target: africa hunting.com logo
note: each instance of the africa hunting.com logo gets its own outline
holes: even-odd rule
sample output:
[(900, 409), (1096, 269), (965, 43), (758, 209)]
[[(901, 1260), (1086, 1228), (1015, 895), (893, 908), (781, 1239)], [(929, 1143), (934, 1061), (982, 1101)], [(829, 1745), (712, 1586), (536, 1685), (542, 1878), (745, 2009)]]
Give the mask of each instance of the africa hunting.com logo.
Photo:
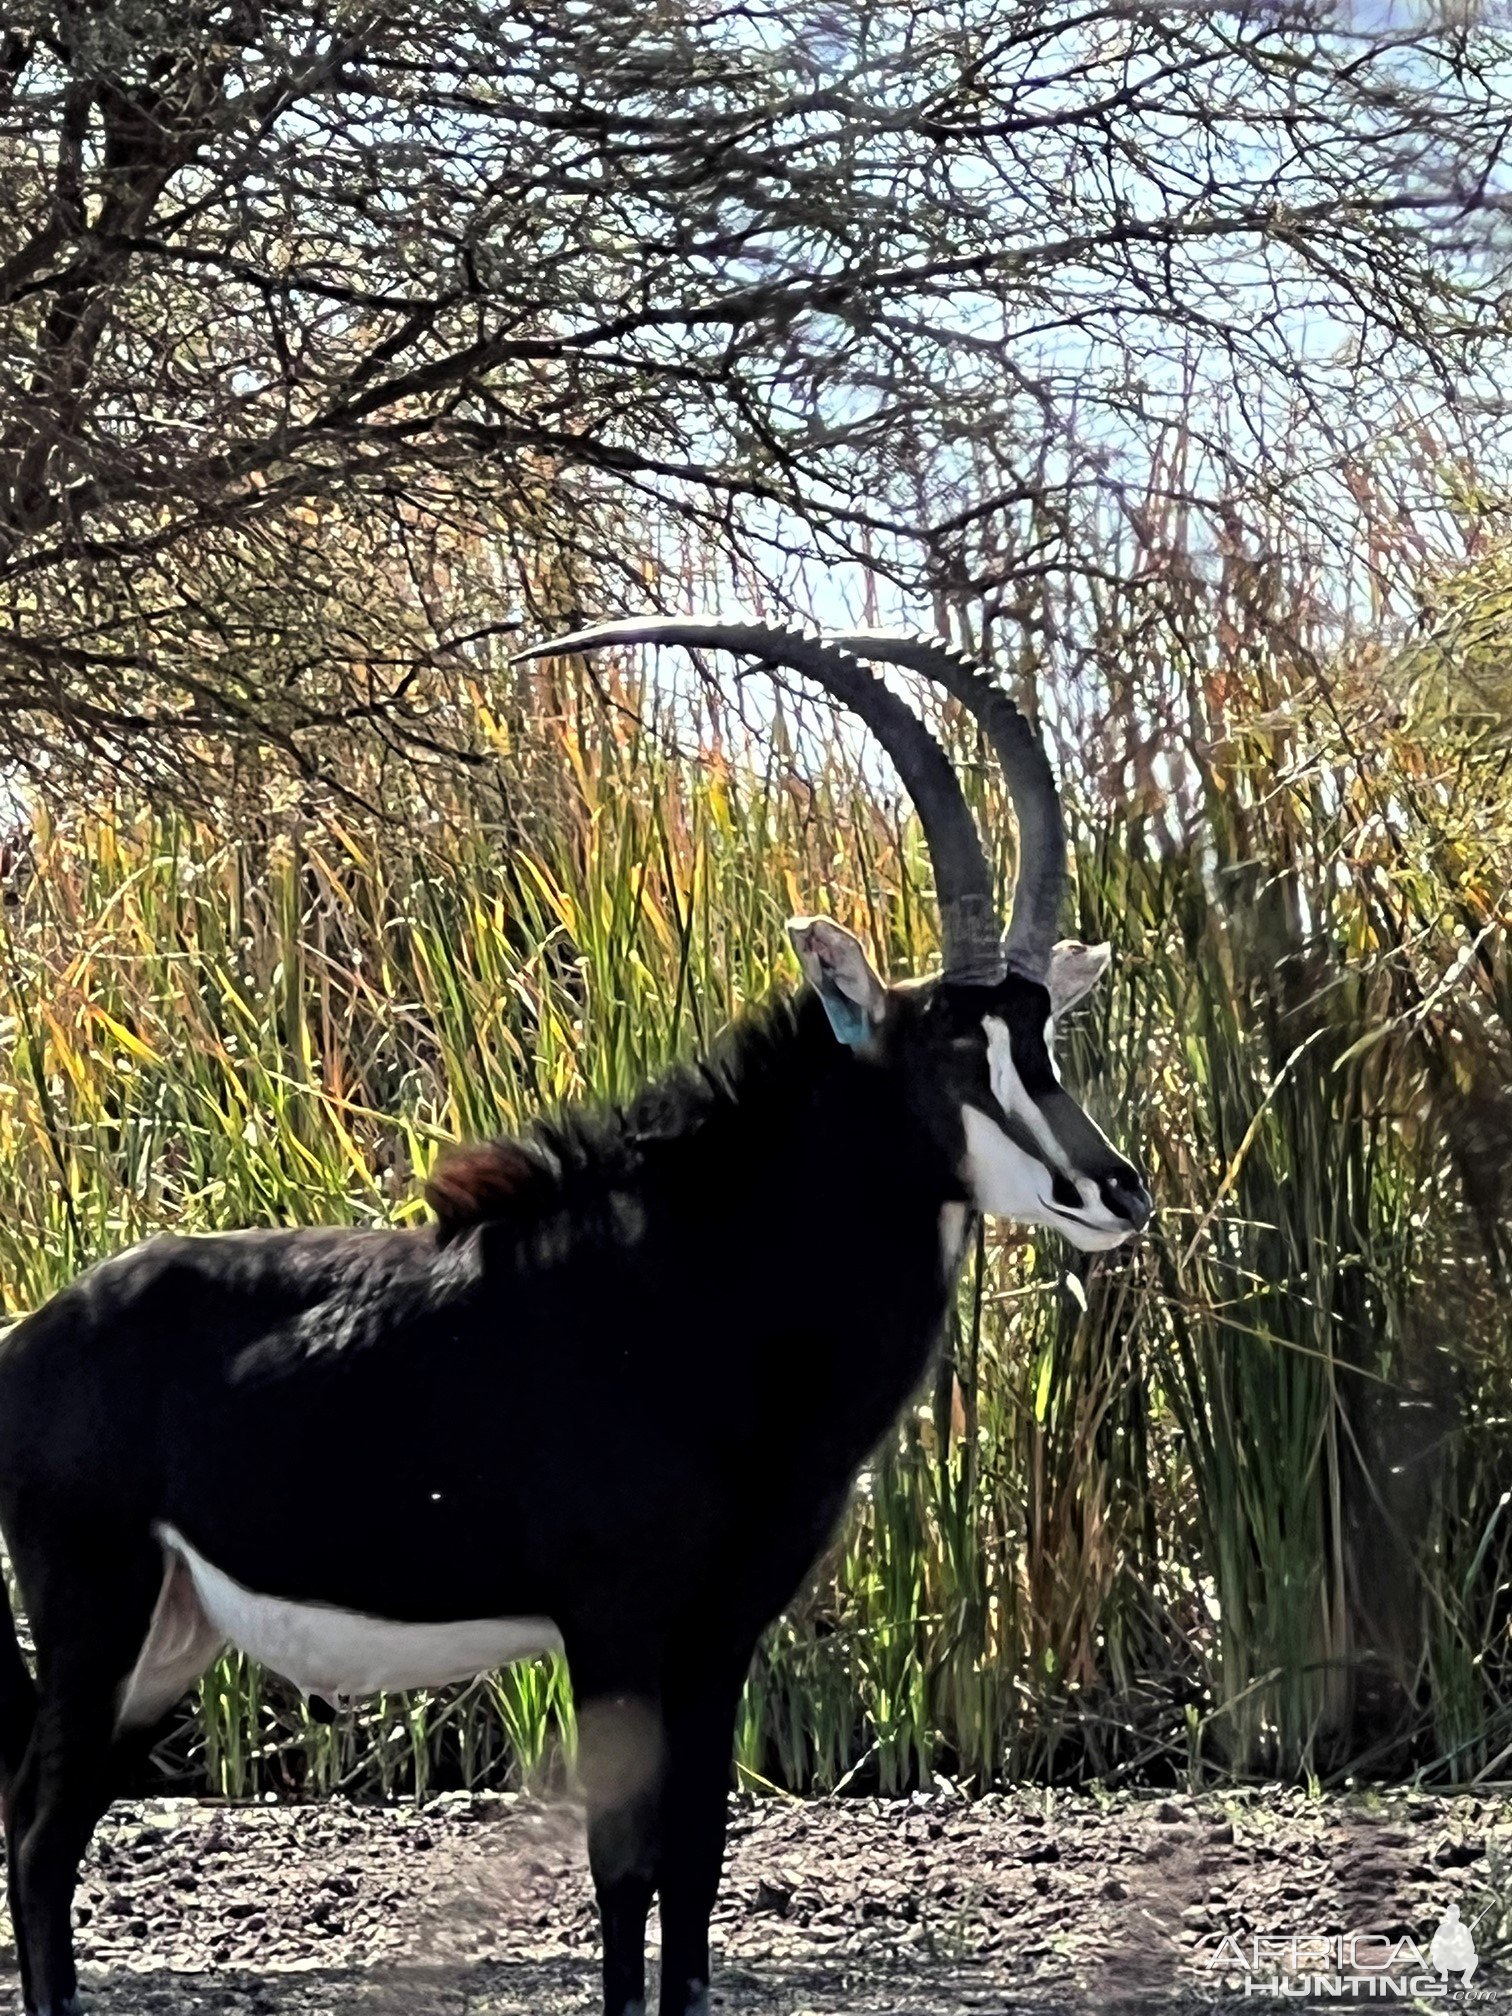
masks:
[(1372, 1934), (1307, 1934), (1224, 1936), (1202, 1964), (1245, 1995), (1302, 2000), (1423, 2000), (1434, 1998), (1475, 2001), (1490, 1992), (1470, 1987), (1479, 1964), (1472, 1932), (1481, 1919), (1464, 1924), (1457, 1904), (1451, 1903), (1425, 1948), (1409, 1936), (1398, 1939)]

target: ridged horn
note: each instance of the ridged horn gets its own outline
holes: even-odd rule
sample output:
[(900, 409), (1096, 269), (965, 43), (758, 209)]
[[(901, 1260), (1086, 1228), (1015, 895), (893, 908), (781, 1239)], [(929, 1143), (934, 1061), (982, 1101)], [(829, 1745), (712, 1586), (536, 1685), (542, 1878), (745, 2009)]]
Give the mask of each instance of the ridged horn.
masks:
[(793, 670), (819, 684), (866, 725), (890, 756), (917, 810), (933, 864), (940, 906), (944, 975), (959, 983), (990, 985), (1003, 978), (1003, 948), (993, 903), (991, 871), (968, 805), (947, 755), (907, 705), (872, 671), (837, 647), (805, 634), (771, 626), (682, 617), (648, 616), (604, 621), (515, 654), (511, 662), (618, 645), (647, 644), (722, 650)]
[(1038, 733), (991, 674), (954, 648), (933, 640), (883, 632), (846, 631), (825, 634), (824, 641), (846, 653), (873, 663), (894, 664), (932, 679), (968, 709), (986, 734), (1003, 772), (1020, 830), (1020, 870), (1003, 947), (1007, 965), (1043, 982), (1057, 935), (1067, 884), (1067, 835), (1056, 782)]

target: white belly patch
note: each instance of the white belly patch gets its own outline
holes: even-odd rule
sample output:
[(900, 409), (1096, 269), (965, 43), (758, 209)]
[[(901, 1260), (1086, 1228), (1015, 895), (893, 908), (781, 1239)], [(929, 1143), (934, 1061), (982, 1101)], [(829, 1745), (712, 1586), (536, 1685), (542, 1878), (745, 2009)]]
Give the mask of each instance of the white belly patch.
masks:
[(172, 1527), (162, 1526), (156, 1531), (165, 1551), (165, 1580), (149, 1635), (123, 1692), (118, 1727), (156, 1720), (212, 1661), (223, 1644), (230, 1643), (309, 1694), (330, 1699), (449, 1684), (533, 1654), (561, 1649), (561, 1636), (550, 1619), (539, 1617), (477, 1618), (437, 1623), (402, 1622), (311, 1602), (296, 1602), (251, 1591), (196, 1552)]

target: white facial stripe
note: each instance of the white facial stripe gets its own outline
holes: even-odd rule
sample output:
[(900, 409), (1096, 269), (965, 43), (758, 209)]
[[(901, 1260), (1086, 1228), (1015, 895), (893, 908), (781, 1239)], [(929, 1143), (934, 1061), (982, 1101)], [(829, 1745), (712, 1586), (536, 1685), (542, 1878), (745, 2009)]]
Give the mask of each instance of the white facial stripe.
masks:
[[(1048, 1122), (1024, 1087), (1014, 1062), (1007, 1025), (999, 1016), (984, 1017), (991, 1089), (1003, 1112), (1034, 1141), (1039, 1154), (1030, 1154), (987, 1114), (975, 1108), (962, 1108), (966, 1150), (962, 1173), (978, 1209), (985, 1214), (1053, 1227), (1083, 1250), (1108, 1250), (1131, 1237), (1131, 1227), (1108, 1208), (1091, 1182), (1078, 1176)], [(1051, 1190), (1055, 1172), (1074, 1184), (1080, 1203), (1073, 1212), (1057, 1205)], [(1053, 1019), (1047, 1026), (1047, 1044), (1053, 1037)]]
[(1069, 1165), (1059, 1143), (1036, 1103), (1024, 1087), (1012, 1055), (1011, 1039), (1006, 1023), (998, 1016), (983, 1017), (983, 1026), (987, 1037), (990, 1084), (994, 1095), (1005, 1112), (1017, 1119), (1027, 1128), (1040, 1148), (1046, 1163), (1053, 1169), (1070, 1174)]
[(330, 1699), (449, 1684), (536, 1653), (561, 1649), (561, 1636), (549, 1618), (473, 1618), (429, 1624), (396, 1621), (309, 1602), (294, 1602), (249, 1590), (196, 1552), (177, 1532), (165, 1525), (157, 1530), (165, 1550), (165, 1582), (151, 1630), (123, 1694), (118, 1723), (153, 1721), (207, 1667), (223, 1643), (230, 1642), (301, 1689)]
[(962, 1114), (966, 1145), (964, 1177), (979, 1208), (994, 1215), (1037, 1221), (1042, 1215), (1048, 1178), (1042, 1164), (1027, 1153), (985, 1114), (975, 1107), (965, 1107)]
[(1052, 1074), (1058, 1085), (1062, 1082), (1057, 1060), (1055, 1044), (1056, 1038), (1055, 1020), (1052, 1012), (1045, 1025), (1044, 1036), (1045, 1046)]

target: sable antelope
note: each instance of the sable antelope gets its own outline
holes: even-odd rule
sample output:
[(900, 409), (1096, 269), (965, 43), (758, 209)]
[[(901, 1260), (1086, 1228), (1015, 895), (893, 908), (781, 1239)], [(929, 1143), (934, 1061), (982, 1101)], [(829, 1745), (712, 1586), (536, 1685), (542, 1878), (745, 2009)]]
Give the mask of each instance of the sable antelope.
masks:
[(709, 1919), (721, 1868), (734, 1714), (758, 1634), (796, 1591), (839, 1516), (853, 1475), (921, 1377), (941, 1328), (974, 1212), (1052, 1225), (1083, 1249), (1125, 1241), (1151, 1213), (1145, 1185), (1059, 1082), (1053, 1020), (1105, 970), (1107, 949), (1053, 941), (1067, 869), (1056, 787), (1036, 736), (989, 677), (934, 646), (864, 637), (856, 647), (937, 677), (977, 714), (1004, 767), (1023, 836), (1020, 890), (1006, 935), (996, 923), (988, 863), (949, 759), (902, 700), (845, 650), (763, 627), (657, 620), (606, 625), (539, 648), (560, 653), (637, 640), (729, 649), (810, 677), (860, 717), (889, 751), (919, 812), (938, 882), (944, 959), (938, 979), (889, 988), (850, 932), (819, 916), (788, 927), (808, 986), (744, 1017), (696, 1071), (674, 1071), (620, 1111), (543, 1120), (526, 1138), (463, 1149), (432, 1180), (437, 1225), (419, 1231), (269, 1230), (154, 1239), (88, 1270), (0, 1344), (0, 1518), (38, 1651), (34, 1683), (10, 1628), (0, 1629), (0, 1751), (11, 1908), (28, 2011), (65, 2016), (78, 2006), (69, 1914), (78, 1861), (111, 1795), (123, 1749), (167, 1712), (228, 1641), (324, 1700), (452, 1681), (544, 1647), (565, 1647), (576, 1692), (591, 1866), (601, 1912), (605, 2016), (643, 2011), (645, 1922), (660, 1893), (663, 2016), (709, 2010)]

